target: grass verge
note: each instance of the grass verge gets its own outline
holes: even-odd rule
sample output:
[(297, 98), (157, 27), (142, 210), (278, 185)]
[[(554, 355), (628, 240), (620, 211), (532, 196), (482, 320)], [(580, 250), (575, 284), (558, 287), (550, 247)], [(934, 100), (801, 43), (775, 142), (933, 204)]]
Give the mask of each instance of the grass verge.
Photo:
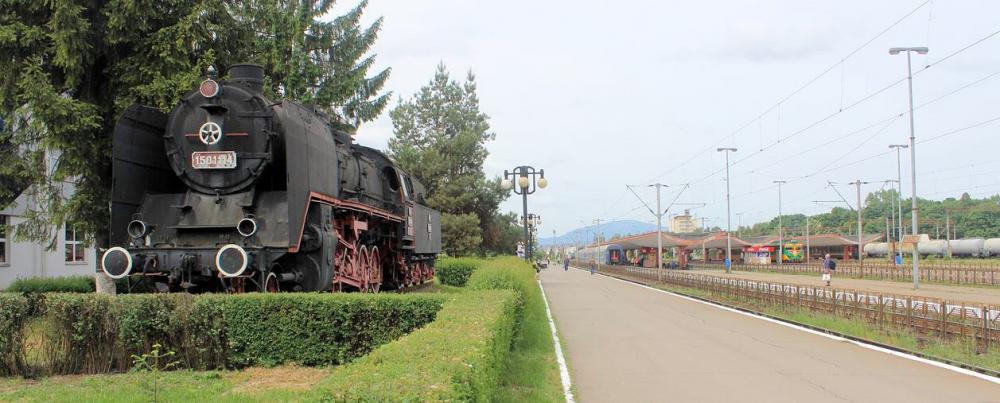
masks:
[(35, 381), (16, 378), (0, 378), (0, 401), (89, 402), (99, 403), (157, 401), (180, 402), (184, 401), (243, 402), (310, 401), (303, 392), (331, 372), (330, 368), (310, 368), (287, 366), (272, 368), (253, 368), (243, 371), (193, 371), (185, 370), (161, 372), (154, 392), (150, 373), (134, 372), (113, 375), (67, 376), (50, 377)]

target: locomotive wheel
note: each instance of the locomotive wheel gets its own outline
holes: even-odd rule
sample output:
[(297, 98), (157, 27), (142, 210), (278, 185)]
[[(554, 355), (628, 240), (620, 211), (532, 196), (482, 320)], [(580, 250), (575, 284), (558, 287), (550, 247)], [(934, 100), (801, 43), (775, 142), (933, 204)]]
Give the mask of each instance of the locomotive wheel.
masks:
[(326, 284), (321, 283), (320, 269), (320, 265), (312, 256), (306, 255), (297, 255), (295, 261), (296, 264), (293, 270), (297, 272), (299, 280), (299, 284), (295, 287), (295, 291), (320, 291)]
[(357, 272), (360, 282), (360, 286), (359, 290), (366, 293), (369, 289), (370, 253), (366, 245), (362, 245), (359, 249), (357, 262), (358, 260)]
[(380, 252), (377, 246), (373, 246), (370, 252), (369, 278), (370, 291), (374, 293), (379, 293), (382, 281), (382, 269)]
[(264, 292), (271, 293), (275, 293), (280, 292), (280, 288), (279, 281), (277, 275), (273, 272), (267, 274), (265, 281)]

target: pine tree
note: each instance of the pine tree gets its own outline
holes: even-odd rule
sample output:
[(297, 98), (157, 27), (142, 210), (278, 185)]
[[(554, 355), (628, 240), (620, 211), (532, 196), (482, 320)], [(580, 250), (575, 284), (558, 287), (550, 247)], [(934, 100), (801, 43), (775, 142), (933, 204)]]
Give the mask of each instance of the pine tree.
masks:
[(381, 26), (381, 19), (364, 28), (359, 23), (366, 2), (327, 23), (320, 20), (333, 7), (333, 1), (227, 0), (5, 0), (0, 11), (0, 181), (0, 202), (14, 199), (23, 189), (35, 202), (35, 208), (26, 212), (26, 222), (16, 228), (15, 237), (42, 241), (64, 222), (86, 234), (88, 239), (106, 239), (111, 178), (111, 135), (117, 117), (131, 104), (138, 103), (168, 110), (203, 78), (206, 67), (213, 65), (221, 72), (234, 63), (248, 62), (264, 64), (272, 97), (299, 99), (325, 111), (349, 129), (379, 116), (390, 94), (379, 94), (390, 71), (386, 69), (367, 78), (375, 57), (368, 53)]
[(488, 122), (488, 116), (480, 111), (474, 75), (470, 72), (463, 83), (452, 80), (443, 62), (438, 67), (432, 80), (407, 101), (400, 100), (399, 105), (390, 112), (394, 127), (394, 136), (389, 143), (389, 152), (402, 167), (426, 185), (429, 195), (428, 206), (442, 211), (442, 231), (445, 251), (453, 255), (465, 255), (483, 252), (484, 236), (488, 247), (494, 245), (500, 236), (500, 231), (488, 229), (494, 220), (500, 217), (497, 213), (498, 205), (508, 194), (500, 188), (499, 178), (487, 179), (483, 171), (483, 165), (488, 154), (485, 144), (496, 138)]

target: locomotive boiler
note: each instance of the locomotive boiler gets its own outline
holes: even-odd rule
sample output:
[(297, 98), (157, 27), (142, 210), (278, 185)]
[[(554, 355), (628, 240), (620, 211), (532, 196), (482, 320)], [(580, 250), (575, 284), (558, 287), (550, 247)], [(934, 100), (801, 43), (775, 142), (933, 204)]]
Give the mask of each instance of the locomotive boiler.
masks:
[(225, 82), (210, 77), (185, 95), (169, 114), (137, 104), (126, 110), (114, 130), (110, 238), (112, 247), (102, 254), (101, 269), (113, 279), (130, 278), (153, 285), (159, 291), (294, 291), (353, 290), (369, 292), (418, 284), (432, 278), (435, 258), (441, 247), (440, 213), (424, 205), (425, 188), (380, 151), (356, 144), (350, 134), (336, 128), (328, 117), (306, 105), (290, 101), (272, 101), (263, 95), (264, 72), (260, 65), (233, 65)]

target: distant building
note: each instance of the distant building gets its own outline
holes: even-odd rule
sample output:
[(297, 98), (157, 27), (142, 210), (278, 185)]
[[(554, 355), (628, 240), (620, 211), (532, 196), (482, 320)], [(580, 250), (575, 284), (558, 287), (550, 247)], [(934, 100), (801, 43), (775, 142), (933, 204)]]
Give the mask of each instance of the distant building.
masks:
[(689, 210), (685, 209), (684, 214), (672, 217), (670, 221), (670, 231), (674, 233), (691, 233), (700, 231), (700, 229), (696, 223), (696, 219), (691, 215)]
[[(49, 234), (53, 248), (48, 251), (46, 247), (51, 242), (14, 242), (10, 228), (23, 222), (25, 211), (35, 206), (33, 198), (29, 195), (31, 191), (24, 191), (13, 203), (0, 208), (0, 291), (19, 278), (77, 276), (94, 276), (96, 269), (95, 263), (96, 257), (94, 247), (85, 247), (83, 234), (62, 225), (55, 233)], [(58, 154), (53, 153), (46, 156), (49, 160), (47, 170), (53, 167)], [(71, 183), (63, 183), (63, 191), (69, 194), (74, 190)]]
[(13, 205), (0, 211), (0, 289), (6, 288), (17, 278), (75, 276), (93, 276), (95, 272), (95, 252), (93, 247), (84, 247), (83, 235), (71, 228), (61, 227), (56, 234), (52, 234), (55, 248), (47, 251), (45, 245), (35, 242), (14, 242), (8, 227), (21, 223), (27, 197), (23, 195)]

